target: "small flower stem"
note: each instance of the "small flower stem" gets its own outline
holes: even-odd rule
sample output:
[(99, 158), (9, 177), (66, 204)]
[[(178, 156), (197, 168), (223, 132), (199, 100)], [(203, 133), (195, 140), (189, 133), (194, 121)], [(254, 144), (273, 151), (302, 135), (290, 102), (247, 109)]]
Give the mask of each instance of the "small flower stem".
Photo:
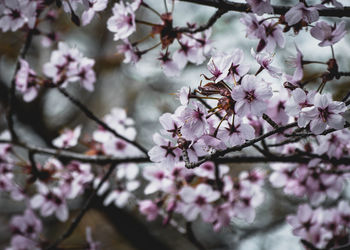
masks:
[(148, 35), (139, 40), (132, 43), (132, 46), (136, 46), (138, 44), (143, 42), (148, 39), (148, 38), (152, 36), (153, 35), (149, 34)]
[(145, 50), (139, 52), (142, 54), (144, 54), (154, 49), (160, 45), (161, 45), (161, 42), (160, 42), (155, 45)]
[(212, 97), (202, 96), (190, 95), (190, 98), (203, 99), (207, 99), (218, 100), (221, 98)]
[(331, 47), (332, 57), (334, 60), (335, 58), (335, 54), (334, 50), (333, 45), (329, 46)]
[(166, 13), (170, 12), (168, 10), (168, 8), (166, 0), (163, 0), (164, 5)]
[(303, 59), (302, 63), (303, 65), (315, 63), (313, 64), (322, 64), (327, 65), (327, 63), (319, 61), (312, 61), (306, 60), (304, 61)]
[(149, 22), (141, 20), (136, 19), (135, 22), (137, 23), (146, 25), (151, 26), (156, 26), (159, 24), (156, 24)]
[(213, 135), (215, 136), (213, 137), (216, 137), (218, 132), (219, 128), (224, 120), (225, 120), (228, 114), (224, 114), (226, 115), (223, 117), (218, 125), (218, 126), (215, 131)]

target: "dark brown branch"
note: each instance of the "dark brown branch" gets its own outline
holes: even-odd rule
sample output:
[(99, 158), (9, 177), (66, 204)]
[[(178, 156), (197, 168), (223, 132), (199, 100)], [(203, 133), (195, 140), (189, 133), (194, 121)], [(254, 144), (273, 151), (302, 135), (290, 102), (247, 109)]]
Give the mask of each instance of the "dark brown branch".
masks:
[(208, 29), (215, 24), (215, 23), (220, 17), (226, 13), (227, 13), (227, 10), (221, 9), (219, 8), (210, 18), (206, 24), (198, 27), (199, 28), (192, 29), (188, 27), (176, 29), (178, 30), (175, 31), (179, 32), (183, 32), (193, 34), (195, 33), (204, 31)]
[(59, 87), (58, 90), (83, 112), (85, 115), (94, 121), (102, 127), (113, 134), (116, 137), (122, 139), (127, 142), (131, 144), (137, 148), (146, 155), (148, 151), (142, 146), (141, 145), (134, 141), (130, 140), (117, 132), (116, 131), (101, 120), (95, 115), (83, 104), (72, 96), (63, 88)]
[(0, 143), (5, 143), (9, 144), (29, 150), (31, 153), (51, 155), (62, 159), (71, 160), (75, 160), (83, 162), (100, 164), (117, 163), (124, 163), (128, 162), (143, 163), (150, 162), (150, 159), (147, 157), (137, 157), (121, 158), (117, 158), (112, 156), (96, 155), (87, 155), (79, 153), (72, 152), (67, 150), (59, 150), (50, 148), (46, 148), (33, 145), (29, 145), (19, 142), (14, 142), (6, 140), (0, 140)]
[[(296, 155), (288, 155), (290, 156), (282, 155), (272, 155), (264, 157), (265, 156), (236, 156), (219, 158), (214, 161), (217, 163), (271, 163), (275, 162), (286, 163), (309, 163), (311, 159), (312, 159), (316, 158), (314, 157), (303, 156), (298, 154)], [(327, 156), (323, 155), (317, 155), (317, 157), (334, 165), (344, 165), (342, 164), (349, 165), (350, 163), (350, 157), (338, 158), (340, 159), (332, 158), (328, 158)]]
[(276, 121), (275, 123), (268, 115), (264, 113), (262, 117), (265, 121), (269, 123), (274, 129), (277, 129), (279, 127), (277, 123), (276, 125)]
[(114, 164), (109, 167), (109, 169), (100, 182), (96, 189), (94, 189), (84, 204), (82, 208), (79, 213), (74, 219), (67, 230), (52, 244), (48, 247), (45, 249), (50, 250), (57, 249), (57, 246), (60, 244), (72, 234), (89, 208), (99, 189), (101, 188), (105, 181), (107, 181), (116, 167), (117, 165), (118, 164)]
[[(220, 9), (222, 9), (228, 11), (244, 12), (247, 13), (252, 12), (250, 7), (248, 4), (231, 2), (224, 0), (180, 0), (180, 1), (192, 3), (201, 5), (206, 6), (214, 7)], [(327, 8), (323, 10), (319, 10), (319, 15), (321, 16), (334, 17), (350, 17), (350, 7), (344, 7), (343, 9), (335, 8)], [(284, 6), (280, 6), (272, 5), (274, 12), (274, 14), (284, 15), (291, 7)]]
[(16, 77), (17, 73), (20, 68), (20, 61), (19, 59), (23, 59), (25, 58), (31, 43), (33, 36), (33, 30), (29, 30), (27, 34), (25, 42), (19, 56), (18, 61), (17, 59), (15, 70), (11, 81), (11, 85), (10, 89), (7, 113), (7, 119), (9, 131), (11, 135), (12, 140), (17, 141), (18, 137), (14, 128), (13, 115), (15, 97), (16, 85)]

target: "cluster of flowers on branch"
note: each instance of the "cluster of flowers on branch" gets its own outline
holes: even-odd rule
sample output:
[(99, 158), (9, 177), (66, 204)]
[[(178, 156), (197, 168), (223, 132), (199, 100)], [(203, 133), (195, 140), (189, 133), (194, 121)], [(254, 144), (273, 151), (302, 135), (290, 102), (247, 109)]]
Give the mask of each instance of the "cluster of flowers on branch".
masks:
[[(165, 13), (160, 13), (144, 0), (118, 1), (111, 6), (111, 16), (107, 19), (106, 28), (113, 33), (113, 40), (122, 42), (116, 49), (124, 54), (124, 63), (136, 63), (148, 52), (160, 47), (158, 60), (166, 76), (178, 76), (188, 63), (199, 65), (209, 59), (197, 88), (182, 87), (177, 94), (181, 105), (172, 113), (165, 113), (159, 119), (162, 129), (153, 135), (154, 146), (149, 150), (137, 143), (135, 123), (122, 108), (115, 108), (101, 119), (67, 91), (66, 86), (77, 82), (88, 91), (93, 91), (96, 78), (93, 59), (84, 56), (76, 47), (72, 47), (61, 41), (42, 68), (42, 74), (36, 72), (33, 65), (25, 57), (34, 36), (43, 35), (42, 46), (61, 40), (55, 29), (46, 33), (43, 22), (54, 22), (59, 16), (59, 8), (70, 14), (73, 24), (88, 25), (97, 13), (108, 8), (108, 0), (0, 0), (0, 28), (3, 32), (20, 30), (26, 32), (26, 42), (18, 59), (9, 97), (8, 130), (0, 134), (0, 190), (16, 201), (25, 203), (27, 207), (23, 214), (14, 216), (9, 223), (13, 236), (8, 249), (54, 249), (74, 231), (95, 196), (101, 196), (106, 207), (112, 204), (120, 208), (134, 205), (150, 221), (162, 216), (164, 225), (173, 224), (175, 216), (181, 215), (187, 224), (199, 219), (211, 224), (215, 232), (231, 224), (233, 218), (252, 223), (256, 216), (256, 210), (264, 201), (264, 184), (268, 181), (276, 188), (282, 188), (286, 195), (295, 196), (309, 203), (300, 205), (296, 215), (287, 216), (288, 222), (307, 248), (318, 249), (340, 246), (349, 243), (350, 205), (339, 200), (346, 186), (350, 171), (349, 123), (344, 114), (348, 111), (350, 91), (340, 100), (333, 98), (330, 92), (326, 92), (329, 82), (350, 75), (342, 71), (335, 54), (335, 45), (346, 36), (346, 25), (344, 21), (332, 24), (319, 19), (321, 14), (327, 12), (329, 3), (334, 6), (333, 10), (343, 10), (343, 6), (334, 0), (312, 5), (303, 0), (288, 8), (271, 5), (270, 0), (247, 0), (245, 5), (222, 1), (205, 25), (189, 24), (185, 27), (174, 26), (173, 14), (177, 1), (163, 1)], [(43, 88), (55, 88), (90, 119), (98, 125), (90, 135), (81, 136), (82, 126), (64, 130), (51, 144), (56, 148), (42, 148), (26, 144), (17, 135), (13, 123), (13, 102), (16, 90), (22, 94), (24, 101), (29, 102), (35, 99)], [(248, 55), (240, 48), (223, 51), (212, 49), (211, 28), (218, 19), (229, 11), (225, 6), (245, 6), (248, 14), (243, 14), (240, 21), (246, 28), (246, 37), (258, 41), (255, 49)], [(301, 50), (296, 46), (296, 57), (290, 60), (295, 69), (292, 75), (272, 64), (275, 54), (287, 44), (286, 36), (292, 29), (297, 36), (301, 30), (309, 31), (320, 47), (330, 48), (331, 56), (327, 61), (306, 60)], [(88, 191), (93, 191), (66, 233), (55, 242), (45, 241), (42, 217), (55, 216), (61, 222), (69, 220), (69, 201)], [(263, 168), (253, 168), (234, 177), (229, 164), (242, 163), (269, 163)], [(305, 67), (311, 63), (325, 66), (324, 71), (312, 80), (318, 87), (304, 80)], [(135, 14), (141, 8), (160, 19), (158, 24), (138, 19)], [(145, 37), (133, 42), (130, 37), (137, 31), (139, 24), (152, 28)], [(93, 241), (89, 227), (86, 232), (88, 249), (97, 249), (100, 245)], [(27, 150), (27, 159), (17, 153), (16, 146)], [(36, 154), (47, 154), (52, 156), (44, 161), (38, 160)], [(144, 50), (144, 44), (156, 38), (160, 40)], [(83, 153), (71, 152), (78, 145), (85, 149)], [(136, 194), (143, 187), (145, 197), (139, 198)], [(256, 64), (257, 70), (246, 59), (251, 56)], [(333, 206), (329, 208), (321, 207), (329, 203)], [(218, 1), (212, 1), (211, 5), (215, 7)]]

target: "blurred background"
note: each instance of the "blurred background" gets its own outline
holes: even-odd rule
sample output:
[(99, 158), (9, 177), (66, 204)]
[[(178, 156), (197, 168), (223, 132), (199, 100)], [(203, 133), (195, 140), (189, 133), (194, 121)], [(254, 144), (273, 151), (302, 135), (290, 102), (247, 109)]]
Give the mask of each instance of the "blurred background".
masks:
[[(85, 56), (95, 59), (96, 63), (94, 68), (97, 75), (94, 92), (89, 92), (83, 89), (77, 84), (69, 84), (68, 91), (82, 102), (99, 117), (103, 117), (114, 107), (123, 107), (135, 121), (138, 135), (136, 140), (149, 149), (153, 146), (152, 136), (160, 127), (158, 119), (162, 113), (174, 111), (179, 104), (173, 93), (183, 86), (197, 87), (201, 79), (200, 74), (207, 74), (206, 63), (202, 65), (188, 65), (179, 77), (167, 78), (162, 72), (157, 60), (159, 48), (145, 55), (136, 65), (122, 64), (123, 56), (116, 53), (116, 43), (106, 27), (106, 21), (111, 15), (111, 2), (109, 8), (95, 17), (92, 23), (85, 27), (78, 27), (71, 23), (69, 15), (61, 11), (57, 21), (49, 25), (44, 25), (40, 28), (48, 32), (57, 31), (61, 40), (79, 49)], [(187, 239), (170, 226), (163, 227), (160, 219), (150, 223), (132, 207), (121, 210), (112, 205), (108, 207), (101, 206), (100, 200), (96, 200), (74, 234), (62, 245), (71, 248), (81, 245), (85, 242), (85, 226), (91, 226), (93, 238), (101, 242), (103, 249), (196, 249)], [(258, 208), (255, 222), (249, 225), (242, 222), (233, 220), (231, 226), (222, 230), (218, 233), (214, 233), (211, 226), (199, 221), (194, 223), (194, 232), (198, 239), (209, 249), (271, 250), (276, 249), (302, 249), (297, 238), (292, 235), (291, 228), (284, 220), (286, 215), (294, 212), (297, 205), (301, 201), (285, 196), (281, 191), (271, 188), (267, 182), (265, 188), (265, 202)], [(22, 140), (34, 145), (51, 146), (51, 142), (64, 127), (74, 128), (78, 124), (83, 124), (83, 135), (91, 134), (96, 128), (96, 124), (88, 119), (55, 89), (42, 89), (38, 98), (30, 103), (24, 103), (20, 95), (16, 96), (15, 115), (15, 127)], [(228, 12), (213, 26), (211, 39), (214, 50), (228, 52), (240, 47), (245, 53), (245, 61), (252, 66), (250, 72), (254, 72), (259, 68), (250, 53), (251, 48), (256, 48), (258, 41), (245, 39), (245, 28), (239, 21), (243, 14), (232, 12)], [(331, 56), (331, 49), (317, 47), (318, 41), (302, 30), (297, 37), (291, 32), (285, 34), (287, 43), (284, 49), (277, 49), (273, 64), (291, 75), (294, 70), (285, 60), (296, 55), (295, 43), (303, 53), (306, 60), (327, 61)], [(8, 99), (8, 91), (17, 56), (25, 38), (22, 31), (14, 33), (0, 33), (0, 113), (4, 114)], [(174, 26), (185, 26), (186, 22), (204, 24), (216, 9), (178, 1), (174, 11)], [(10, 238), (8, 222), (12, 215), (20, 213), (24, 210), (24, 204), (12, 201), (3, 193), (0, 197), (0, 249), (4, 249)], [(55, 44), (48, 48), (41, 47), (42, 36), (35, 36), (27, 57), (31, 67), (39, 74), (42, 72), (42, 65), (49, 60), (51, 51), (57, 48)], [(350, 71), (350, 62), (347, 57), (350, 53), (349, 34), (335, 46), (335, 53), (341, 71)], [(327, 84), (326, 91), (331, 91), (338, 101), (350, 87), (349, 79), (343, 78)], [(68, 225), (59, 223), (53, 218), (45, 218), (47, 239), (56, 239)], [(137, 19), (153, 22), (159, 22), (158, 17), (143, 7), (137, 11)], [(305, 81), (325, 71), (325, 66), (310, 65), (305, 68)], [(130, 37), (131, 42), (142, 38), (150, 32), (149, 26), (137, 25), (137, 32)], [(265, 168), (265, 165), (238, 164), (232, 166), (232, 175), (238, 175), (240, 171), (254, 167)], [(70, 203), (70, 218), (74, 217), (85, 197)], [(163, 0), (145, 0), (148, 4), (160, 12), (164, 12)], [(282, 1), (270, 0), (274, 4), (292, 5), (299, 1)], [(157, 38), (150, 38), (144, 45), (146, 49), (158, 42)], [(0, 130), (6, 129), (5, 115), (0, 115)], [(333, 22), (341, 22), (339, 18), (321, 18)], [(348, 27), (350, 18), (343, 18)], [(39, 162), (44, 162), (46, 158), (37, 157)], [(342, 198), (347, 197), (349, 192), (345, 191)], [(319, 86), (310, 84), (310, 88)], [(142, 189), (137, 194), (142, 196)], [(344, 0), (343, 5), (350, 4)], [(77, 151), (85, 149), (77, 147)]]

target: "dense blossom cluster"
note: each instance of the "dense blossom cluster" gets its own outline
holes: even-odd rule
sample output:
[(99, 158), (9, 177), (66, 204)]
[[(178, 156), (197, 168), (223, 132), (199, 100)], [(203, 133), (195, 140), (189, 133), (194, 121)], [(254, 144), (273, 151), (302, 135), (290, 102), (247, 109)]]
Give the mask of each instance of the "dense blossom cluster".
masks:
[[(108, 19), (107, 28), (114, 33), (114, 41), (122, 40), (123, 44), (117, 47), (119, 52), (125, 55), (124, 63), (137, 63), (143, 55), (159, 46), (164, 50), (160, 52), (158, 60), (159, 60), (164, 72), (168, 76), (175, 76), (179, 75), (181, 70), (189, 63), (200, 64), (204, 62), (206, 58), (210, 53), (211, 47), (209, 38), (211, 34), (211, 30), (209, 29), (203, 32), (190, 32), (197, 27), (191, 25), (184, 32), (178, 27), (173, 27), (173, 20), (172, 13), (168, 12), (163, 14), (156, 13), (162, 21), (159, 25), (145, 21), (135, 19), (135, 12), (142, 6), (153, 11), (155, 10), (143, 1), (136, 0), (131, 3), (124, 3), (124, 1), (115, 4), (112, 10), (114, 14)], [(136, 31), (136, 27), (138, 23), (153, 27), (148, 37), (153, 37), (159, 34), (160, 42), (148, 49), (140, 50), (138, 47), (145, 39), (131, 43), (129, 40), (130, 35)], [(170, 49), (170, 45), (174, 43), (176, 40), (179, 45), (178, 49)], [(174, 0), (171, 4), (174, 5)], [(171, 51), (173, 55), (171, 58)]]
[(45, 63), (43, 66), (43, 72), (45, 77), (38, 76), (34, 70), (30, 68), (29, 63), (23, 59), (20, 60), (20, 67), (16, 75), (15, 81), (17, 90), (23, 94), (23, 99), (28, 103), (37, 97), (40, 87), (66, 87), (69, 82), (80, 82), (81, 86), (89, 91), (94, 91), (94, 83), (96, 79), (95, 73), (93, 69), (95, 62), (94, 60), (83, 56), (81, 52), (76, 48), (71, 48), (66, 44), (61, 41), (58, 45), (58, 50), (53, 51), (51, 55), (50, 62)]
[[(23, 214), (14, 216), (10, 222), (12, 238), (8, 249), (41, 249), (50, 245), (43, 236), (44, 228), (40, 217), (54, 216), (63, 223), (69, 219), (69, 200), (75, 199), (87, 190), (92, 190), (102, 198), (105, 206), (113, 204), (120, 208), (135, 206), (150, 221), (162, 216), (164, 225), (170, 224), (176, 213), (189, 223), (199, 219), (211, 224), (215, 232), (231, 224), (233, 217), (251, 223), (256, 218), (256, 210), (264, 201), (264, 184), (268, 181), (276, 188), (282, 188), (286, 195), (294, 196), (310, 203), (299, 205), (297, 215), (288, 215), (287, 220), (306, 247), (324, 249), (349, 243), (350, 205), (340, 198), (349, 178), (350, 130), (344, 114), (348, 111), (349, 93), (341, 100), (337, 100), (323, 90), (328, 82), (350, 74), (341, 71), (333, 47), (346, 36), (346, 23), (342, 21), (333, 24), (320, 19), (320, 10), (325, 11), (330, 5), (340, 10), (344, 7), (337, 0), (321, 1), (313, 6), (301, 0), (281, 15), (275, 15), (270, 0), (246, 0), (248, 14), (243, 14), (239, 21), (246, 27), (246, 38), (258, 40), (256, 46), (249, 55), (239, 48), (223, 51), (212, 49), (211, 27), (226, 11), (219, 9), (204, 26), (188, 23), (186, 27), (174, 27), (173, 14), (176, 1), (164, 1), (166, 13), (160, 13), (143, 0), (117, 1), (111, 8), (111, 14), (105, 26), (113, 35), (113, 40), (123, 42), (117, 46), (118, 53), (124, 53), (124, 63), (136, 63), (147, 53), (156, 48), (160, 48), (158, 60), (166, 76), (178, 76), (188, 63), (199, 65), (208, 60), (207, 67), (197, 88), (182, 87), (177, 94), (181, 105), (172, 113), (164, 113), (159, 119), (162, 129), (153, 135), (154, 146), (148, 151), (136, 142), (137, 133), (134, 120), (122, 108), (114, 108), (101, 120), (66, 91), (65, 87), (77, 81), (87, 91), (93, 91), (96, 78), (94, 68), (95, 60), (84, 56), (79, 50), (62, 41), (56, 30), (46, 32), (41, 23), (53, 23), (59, 16), (58, 8), (62, 8), (76, 25), (88, 25), (97, 13), (107, 9), (108, 0), (32, 0), (0, 0), (0, 29), (4, 32), (21, 30), (27, 32), (27, 48), (33, 36), (43, 36), (42, 46), (50, 46), (58, 41), (57, 49), (53, 50), (49, 61), (43, 64), (41, 75), (35, 71), (36, 66), (25, 59), (25, 50), (18, 60), (11, 88), (21, 93), (25, 102), (29, 102), (40, 96), (41, 88), (57, 88), (99, 126), (90, 135), (82, 133), (81, 124), (72, 129), (65, 128), (51, 143), (56, 149), (44, 150), (29, 146), (17, 138), (8, 109), (9, 129), (0, 134), (0, 191), (9, 195), (13, 200), (25, 203), (27, 207)], [(324, 62), (305, 59), (302, 51), (295, 45), (296, 56), (290, 60), (295, 70), (291, 75), (273, 64), (274, 54), (286, 46), (286, 37), (292, 29), (296, 36), (301, 30), (309, 31), (320, 47), (330, 47), (333, 56)], [(322, 64), (328, 67), (316, 80), (321, 80), (316, 88), (304, 80), (304, 65), (313, 63)], [(253, 168), (235, 175), (230, 170), (230, 164), (241, 161), (270, 163), (263, 168)], [(141, 8), (156, 15), (161, 21), (154, 23), (138, 19), (135, 13)], [(138, 25), (150, 26), (151, 30), (145, 38), (131, 43), (130, 37), (138, 30)], [(91, 228), (86, 228), (86, 249), (100, 249), (100, 244), (92, 239)], [(159, 42), (147, 49), (139, 49), (149, 37), (159, 37)], [(19, 155), (14, 146), (28, 148), (28, 159)], [(87, 148), (82, 154), (74, 153), (68, 150), (79, 145)], [(42, 161), (35, 159), (38, 152), (55, 156)], [(252, 57), (256, 65), (249, 64), (247, 57)], [(24, 178), (17, 178), (18, 172), (24, 173)], [(323, 208), (328, 201), (333, 207)], [(144, 196), (138, 197), (142, 188)]]
[(325, 209), (321, 208), (313, 209), (307, 204), (300, 205), (296, 215), (291, 215), (287, 217), (287, 221), (293, 228), (293, 233), (314, 246), (320, 249), (328, 249), (335, 246), (342, 245), (343, 243), (348, 241), (350, 224), (349, 225), (350, 217), (350, 205), (345, 201), (340, 201), (337, 207)]
[(235, 217), (251, 222), (255, 219), (255, 208), (261, 204), (264, 196), (261, 188), (264, 182), (264, 173), (258, 170), (254, 170), (249, 172), (242, 172), (238, 178), (234, 179), (229, 175), (229, 168), (224, 165), (217, 166), (212, 162), (208, 162), (204, 163), (194, 170), (189, 170), (184, 167), (184, 162), (176, 164), (172, 169), (165, 169), (159, 165), (146, 167), (144, 171), (144, 178), (150, 182), (145, 189), (145, 195), (158, 193), (156, 200), (143, 200), (139, 202), (139, 206), (140, 212), (146, 215), (149, 221), (155, 219), (162, 211), (166, 211), (165, 224), (169, 221), (174, 212), (182, 214), (187, 221), (193, 221), (199, 217), (208, 223), (212, 223), (216, 231), (225, 226), (229, 225), (232, 218)]

